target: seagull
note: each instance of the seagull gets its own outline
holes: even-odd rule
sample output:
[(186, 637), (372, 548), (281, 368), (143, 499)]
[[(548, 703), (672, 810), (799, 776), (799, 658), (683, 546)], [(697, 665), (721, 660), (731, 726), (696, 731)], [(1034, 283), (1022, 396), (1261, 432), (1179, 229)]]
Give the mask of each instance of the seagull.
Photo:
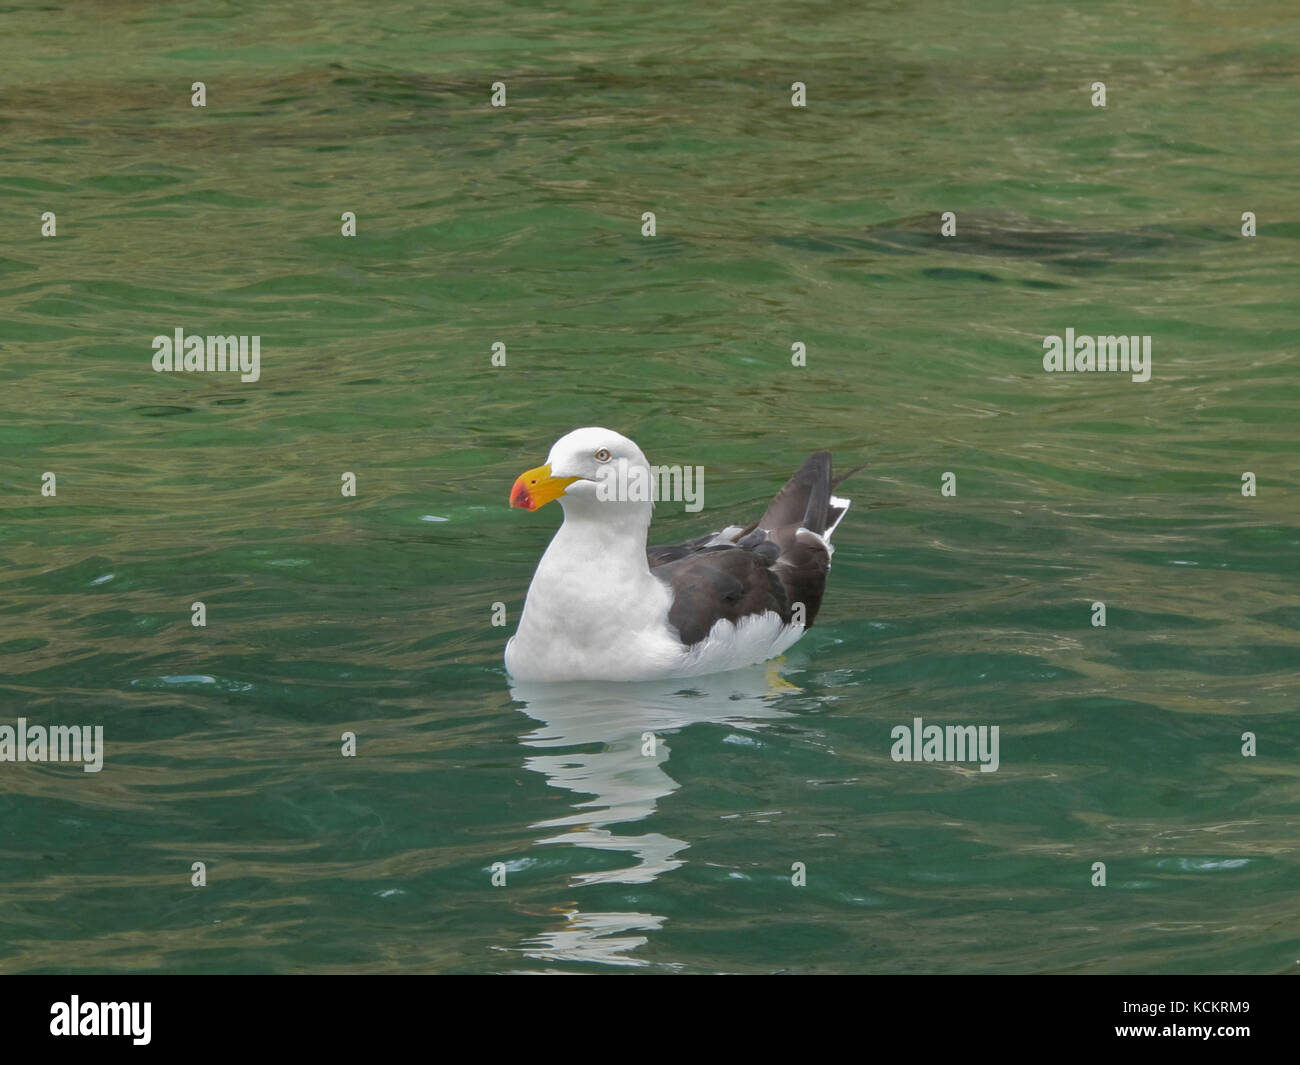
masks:
[(627, 486), (651, 483), (651, 468), (640, 448), (628, 438), (602, 427), (584, 427), (569, 433), (552, 445), (546, 464), (520, 474), (510, 492), (510, 506), (533, 511), (558, 498), (565, 518), (536, 568), (515, 635), (507, 642), (504, 658), (508, 673), (517, 681), (645, 681), (724, 672), (763, 662), (784, 653), (812, 625), (821, 604), (832, 557), (831, 536), (851, 504), (831, 493), (849, 474), (833, 480), (830, 452), (814, 452), (774, 498), (761, 517), (747, 526), (733, 525), (675, 546), (646, 547), (653, 501)]

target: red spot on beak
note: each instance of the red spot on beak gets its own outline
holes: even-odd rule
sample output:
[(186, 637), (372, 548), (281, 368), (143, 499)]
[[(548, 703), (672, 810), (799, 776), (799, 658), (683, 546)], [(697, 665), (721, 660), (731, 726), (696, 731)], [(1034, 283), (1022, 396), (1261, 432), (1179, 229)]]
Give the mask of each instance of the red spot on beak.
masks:
[(513, 485), (510, 495), (510, 506), (531, 510), (535, 510), (536, 506), (529, 491), (529, 485), (522, 475)]
[(517, 478), (510, 493), (510, 505), (533, 511), (564, 495), (566, 487), (579, 478), (553, 476), (551, 466), (547, 464), (526, 471)]

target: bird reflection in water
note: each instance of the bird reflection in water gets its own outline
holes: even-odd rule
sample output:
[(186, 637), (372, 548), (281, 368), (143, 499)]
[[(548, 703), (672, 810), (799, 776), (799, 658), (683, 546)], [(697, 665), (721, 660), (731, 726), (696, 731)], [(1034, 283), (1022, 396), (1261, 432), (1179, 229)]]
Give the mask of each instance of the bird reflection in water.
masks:
[[(572, 886), (600, 884), (647, 884), (683, 864), (689, 842), (656, 832), (634, 834), (628, 830), (654, 813), (660, 800), (680, 786), (666, 771), (672, 743), (689, 724), (723, 723), (740, 730), (755, 731), (772, 719), (793, 716), (775, 707), (781, 695), (798, 690), (780, 678), (775, 662), (726, 673), (694, 678), (632, 684), (586, 682), (562, 684), (513, 683), (510, 694), (539, 726), (521, 737), (523, 745), (545, 752), (527, 756), (525, 766), (544, 775), (549, 785), (590, 798), (574, 801), (570, 814), (533, 824), (541, 833), (537, 845), (559, 844), (625, 853), (635, 860), (628, 866), (573, 875)], [(526, 956), (540, 960), (596, 962), (629, 966), (648, 964), (627, 954), (648, 942), (648, 934), (662, 927), (665, 917), (641, 912), (586, 912), (574, 908), (561, 928), (542, 932), (523, 947)]]

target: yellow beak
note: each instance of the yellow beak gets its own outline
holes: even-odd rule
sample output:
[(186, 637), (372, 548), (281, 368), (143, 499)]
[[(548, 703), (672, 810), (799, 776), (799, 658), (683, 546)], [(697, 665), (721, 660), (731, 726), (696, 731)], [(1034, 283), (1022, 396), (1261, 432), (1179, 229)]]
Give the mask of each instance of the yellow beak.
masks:
[(515, 481), (510, 494), (510, 506), (534, 510), (562, 496), (569, 485), (581, 478), (575, 477), (554, 477), (549, 464), (523, 472)]

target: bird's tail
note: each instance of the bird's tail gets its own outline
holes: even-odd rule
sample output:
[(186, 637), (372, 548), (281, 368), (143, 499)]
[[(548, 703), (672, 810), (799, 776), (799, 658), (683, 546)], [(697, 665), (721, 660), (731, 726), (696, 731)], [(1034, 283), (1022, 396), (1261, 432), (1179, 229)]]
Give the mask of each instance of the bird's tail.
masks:
[[(851, 501), (847, 498), (843, 498), (830, 494), (828, 498), (828, 519), (825, 531), (822, 536), (829, 542), (834, 531), (849, 509)], [(866, 464), (862, 464), (835, 478), (830, 484), (830, 489), (833, 490), (849, 477), (865, 468)]]
[(759, 528), (770, 530), (796, 524), (828, 540), (849, 508), (850, 500), (832, 495), (833, 490), (846, 479), (865, 467), (859, 466), (833, 479), (831, 452), (820, 451), (811, 455), (775, 497), (757, 523)]

